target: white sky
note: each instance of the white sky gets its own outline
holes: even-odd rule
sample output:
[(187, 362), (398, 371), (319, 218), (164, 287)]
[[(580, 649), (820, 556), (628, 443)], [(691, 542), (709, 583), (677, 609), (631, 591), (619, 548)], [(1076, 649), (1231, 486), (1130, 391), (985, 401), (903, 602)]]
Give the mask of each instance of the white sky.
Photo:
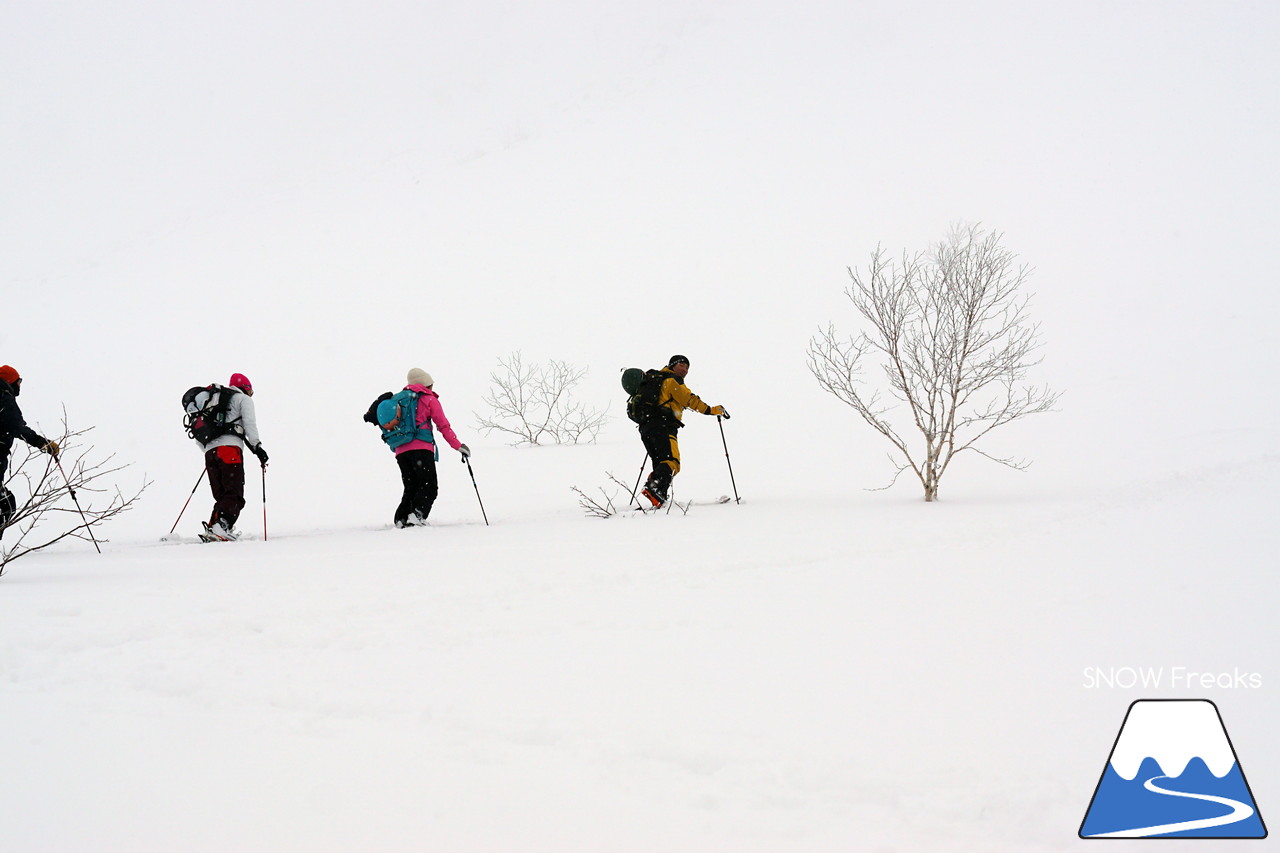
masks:
[[(615, 401), (617, 368), (658, 363), (677, 350), (694, 359), (693, 388), (747, 416), (741, 429), (784, 442), (815, 421), (850, 422), (803, 370), (805, 341), (821, 323), (852, 324), (841, 297), (847, 264), (862, 264), (874, 246), (921, 248), (959, 220), (986, 222), (1036, 269), (1034, 310), (1045, 326), (1044, 380), (1066, 391), (1063, 414), (1044, 419), (1040, 441), (1000, 449), (1052, 463), (1062, 442), (1109, 427), (1087, 451), (1130, 460), (1152, 431), (1215, 429), (1265, 422), (1275, 405), (1257, 390), (1276, 374), (1269, 328), (1277, 306), (1269, 248), (1277, 228), (1277, 7), (1254, 3), (298, 3), (6, 3), (0, 46), (1, 280), (5, 298), (0, 358), (25, 373), (24, 411), (47, 429), (65, 401), (74, 423), (95, 422), (99, 440), (153, 475), (199, 464), (177, 433), (177, 400), (186, 387), (246, 372), (260, 389), (266, 446), (290, 442), (301, 456), (334, 442), (372, 442), (355, 421), (330, 429), (301, 426), (271, 403), (300, 382), (325, 386), (342, 420), (417, 364), (433, 373), (464, 439), (495, 359), (514, 349), (592, 366), (592, 402)], [(883, 459), (871, 438), (840, 448), (811, 433), (809, 446)], [(1188, 410), (1184, 394), (1216, 389), (1227, 408)], [(857, 475), (858, 485), (880, 485), (880, 469)]]

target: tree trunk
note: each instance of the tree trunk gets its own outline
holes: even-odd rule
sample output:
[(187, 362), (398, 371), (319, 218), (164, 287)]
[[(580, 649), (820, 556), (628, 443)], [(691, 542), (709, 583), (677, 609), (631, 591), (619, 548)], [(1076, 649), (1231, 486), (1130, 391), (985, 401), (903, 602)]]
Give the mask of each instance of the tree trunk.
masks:
[(937, 456), (935, 451), (930, 446), (928, 461), (924, 467), (921, 479), (924, 489), (926, 502), (936, 501), (939, 486), (940, 472), (936, 462)]
[(926, 502), (932, 502), (937, 500), (939, 485), (939, 472), (931, 466), (926, 471), (923, 481)]

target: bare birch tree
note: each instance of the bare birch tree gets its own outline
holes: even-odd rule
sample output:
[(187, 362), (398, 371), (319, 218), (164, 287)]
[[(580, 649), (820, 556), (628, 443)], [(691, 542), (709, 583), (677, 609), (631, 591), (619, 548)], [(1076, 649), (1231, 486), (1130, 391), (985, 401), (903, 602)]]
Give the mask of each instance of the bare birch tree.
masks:
[[(1025, 417), (1052, 410), (1059, 395), (1048, 388), (1026, 385), (1028, 369), (1039, 363), (1039, 327), (1028, 319), (1029, 296), (1021, 291), (1032, 271), (1002, 244), (1002, 233), (984, 233), (978, 225), (958, 226), (928, 253), (904, 254), (897, 265), (877, 246), (865, 271), (848, 268), (852, 284), (844, 291), (866, 326), (856, 337), (841, 337), (831, 325), (810, 340), (807, 364), (820, 386), (846, 404), (895, 447), (890, 457), (898, 468), (889, 486), (909, 467), (919, 479), (927, 502), (937, 500), (941, 480), (955, 456), (968, 450), (1015, 469), (1026, 469), (1029, 461), (992, 455), (977, 446), (995, 429)], [(878, 366), (888, 397), (868, 383), (864, 374), (870, 365)]]
[(10, 562), (69, 538), (91, 542), (91, 531), (133, 507), (149, 483), (144, 481), (134, 493), (126, 494), (111, 482), (113, 476), (126, 468), (128, 464), (113, 464), (114, 456), (96, 457), (93, 446), (82, 446), (81, 439), (89, 430), (69, 431), (64, 416), (62, 434), (56, 441), (60, 448), (58, 463), (48, 455), (30, 448), (24, 458), (12, 465), (4, 484), (17, 496), (24, 494), (29, 497), (18, 503), (0, 541), (0, 576)]
[(573, 398), (574, 389), (588, 373), (587, 368), (575, 368), (562, 361), (552, 360), (543, 365), (525, 365), (521, 352), (517, 351), (498, 361), (498, 369), (490, 374), (491, 388), (483, 400), (491, 409), (488, 415), (476, 414), (479, 428), (487, 433), (498, 431), (517, 437), (515, 444), (573, 444), (594, 442), (608, 417), (604, 410), (589, 408)]

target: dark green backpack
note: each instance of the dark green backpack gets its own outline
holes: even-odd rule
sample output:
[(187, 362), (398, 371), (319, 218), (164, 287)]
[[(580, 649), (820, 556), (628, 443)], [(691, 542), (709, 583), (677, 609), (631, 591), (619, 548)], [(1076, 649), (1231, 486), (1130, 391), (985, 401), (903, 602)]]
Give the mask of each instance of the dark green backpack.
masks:
[(638, 368), (629, 368), (622, 373), (622, 387), (630, 395), (627, 404), (627, 417), (638, 425), (643, 425), (655, 419), (664, 417), (666, 410), (660, 407), (658, 403), (663, 381), (671, 374), (665, 374), (660, 370), (643, 371)]

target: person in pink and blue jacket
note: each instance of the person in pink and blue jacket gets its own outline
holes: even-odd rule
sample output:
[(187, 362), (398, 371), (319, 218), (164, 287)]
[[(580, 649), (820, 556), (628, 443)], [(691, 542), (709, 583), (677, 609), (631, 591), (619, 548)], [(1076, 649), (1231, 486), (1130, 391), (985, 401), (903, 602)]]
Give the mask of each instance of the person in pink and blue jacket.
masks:
[(436, 427), (449, 446), (461, 453), (464, 460), (471, 455), (470, 449), (457, 438), (434, 391), (432, 376), (419, 368), (412, 368), (407, 375), (407, 384), (402, 391), (376, 403), (376, 421), (382, 432), (382, 437), (395, 454), (403, 486), (403, 495), (393, 517), (397, 528), (425, 525), (438, 493), (438, 480), (436, 466), (438, 458), (437, 441), (432, 428)]

